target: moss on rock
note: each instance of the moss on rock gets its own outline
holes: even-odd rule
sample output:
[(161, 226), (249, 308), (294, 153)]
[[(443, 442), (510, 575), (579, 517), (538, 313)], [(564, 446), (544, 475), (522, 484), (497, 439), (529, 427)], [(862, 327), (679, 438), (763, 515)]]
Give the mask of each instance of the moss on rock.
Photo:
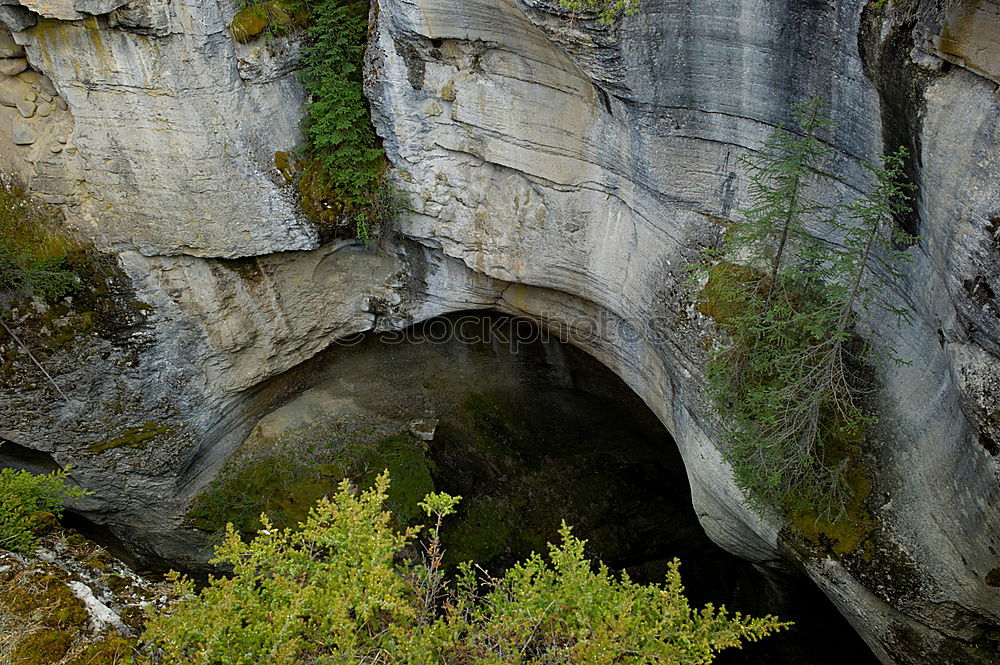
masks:
[(73, 636), (69, 631), (48, 629), (33, 633), (19, 643), (12, 655), (11, 665), (51, 665), (60, 661), (66, 655), (73, 641)]
[(221, 532), (229, 522), (242, 534), (254, 534), (261, 526), (259, 518), (263, 512), (279, 528), (294, 526), (305, 519), (316, 500), (333, 491), (347, 477), (363, 488), (371, 486), (376, 476), (388, 468), (393, 479), (389, 492), (389, 507), (401, 523), (407, 523), (420, 514), (416, 504), (435, 487), (431, 475), (431, 465), (420, 442), (407, 433), (382, 438), (373, 444), (358, 443), (326, 454), (297, 456), (290, 453), (258, 459), (244, 465), (224, 470), (208, 489), (196, 497), (187, 515), (192, 525), (204, 531)]
[(48, 627), (63, 629), (76, 628), (82, 625), (90, 618), (83, 602), (73, 594), (64, 581), (51, 574), (30, 585), (25, 584), (14, 586), (0, 596), (0, 604), (4, 610), (25, 618), (37, 621)]
[(171, 426), (154, 421), (149, 421), (142, 426), (131, 428), (114, 438), (96, 442), (87, 447), (89, 451), (95, 453), (101, 453), (114, 448), (143, 448), (152, 440), (160, 436), (172, 434), (175, 429)]
[(133, 662), (129, 659), (134, 655), (137, 644), (136, 639), (122, 637), (116, 633), (110, 633), (98, 642), (89, 646), (68, 661), (65, 665), (114, 665), (120, 663)]

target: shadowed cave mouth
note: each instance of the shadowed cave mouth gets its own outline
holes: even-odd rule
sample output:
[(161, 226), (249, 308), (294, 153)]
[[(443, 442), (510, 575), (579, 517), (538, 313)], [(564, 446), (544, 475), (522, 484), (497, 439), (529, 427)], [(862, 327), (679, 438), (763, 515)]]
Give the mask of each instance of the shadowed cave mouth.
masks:
[[(312, 360), (308, 388), (259, 422), (208, 491), (196, 498), (189, 516), (192, 524), (210, 531), (230, 520), (250, 531), (261, 508), (280, 522), (295, 522), (313, 500), (346, 475), (363, 484), (387, 466), (392, 475), (389, 506), (403, 521), (417, 519), (416, 501), (430, 490), (462, 495), (459, 513), (446, 521), (444, 538), (450, 562), (473, 559), (494, 573), (554, 541), (563, 518), (588, 542), (589, 555), (644, 582), (662, 581), (669, 560), (678, 557), (688, 597), (695, 607), (710, 602), (750, 614), (774, 613), (797, 627), (738, 651), (725, 651), (716, 662), (810, 665), (878, 662), (830, 602), (808, 580), (759, 569), (717, 547), (706, 535), (695, 516), (683, 462), (669, 433), (647, 407), (617, 376), (583, 351), (547, 336), (527, 320), (477, 311), (437, 318), (400, 332), (364, 336), (336, 346)], [(234, 506), (245, 496), (267, 497), (246, 505), (234, 521)], [(435, 429), (429, 442), (413, 435)]]

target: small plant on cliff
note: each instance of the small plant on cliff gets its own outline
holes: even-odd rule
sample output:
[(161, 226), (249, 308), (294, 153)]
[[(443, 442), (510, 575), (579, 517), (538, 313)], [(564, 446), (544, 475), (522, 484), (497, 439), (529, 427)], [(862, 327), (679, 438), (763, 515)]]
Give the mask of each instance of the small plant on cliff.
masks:
[(623, 16), (629, 16), (637, 14), (639, 10), (639, 0), (559, 0), (560, 5), (569, 10), (580, 12), (593, 12), (597, 14), (599, 22), (606, 24), (612, 24)]
[(388, 162), (371, 120), (369, 106), (363, 92), (363, 61), (369, 29), (368, 15), (369, 3), (364, 0), (306, 0), (304, 4), (310, 17), (299, 80), (311, 96), (307, 111), (308, 117), (304, 130), (309, 145), (304, 159), (305, 169), (299, 184), (304, 209), (322, 229), (350, 222), (355, 226), (355, 235), (367, 243), (374, 240), (387, 219), (397, 213), (399, 196), (387, 182)]
[(698, 611), (690, 608), (674, 561), (664, 584), (640, 586), (599, 566), (596, 570), (583, 556), (584, 545), (564, 524), (559, 545), (549, 545), (548, 560), (536, 554), (498, 578), (475, 575), (472, 565), (464, 565), (457, 580), (447, 580), (441, 571), (440, 526), (460, 498), (441, 494), (429, 494), (420, 506), (436, 522), (420, 562), (403, 560), (419, 529), (395, 530), (392, 516), (382, 508), (390, 482), (384, 473), (370, 490), (357, 492), (345, 481), (333, 497), (321, 499), (298, 529), (276, 529), (262, 516), (264, 529), (248, 544), (230, 527), (224, 543), (216, 549), (216, 562), (232, 565), (233, 575), (214, 579), (196, 595), (192, 582), (176, 577), (178, 595), (186, 598), (165, 614), (150, 618), (143, 640), (163, 665), (187, 663), (282, 664), (329, 662), (538, 664), (547, 663), (711, 663), (719, 651), (761, 638), (785, 627), (775, 617), (751, 618), (707, 606)]
[[(741, 162), (749, 170), (751, 207), (744, 211), (745, 220), (729, 229), (720, 249), (707, 251), (707, 282), (699, 295), (702, 311), (713, 315), (725, 336), (707, 364), (710, 390), (727, 425), (723, 443), (724, 453), (752, 505), (761, 511), (776, 510), (793, 517), (807, 514), (831, 524), (858, 507), (868, 486), (860, 454), (864, 434), (875, 418), (864, 408), (862, 397), (869, 390), (864, 377), (872, 361), (868, 348), (855, 333), (856, 315), (878, 304), (904, 320), (908, 314), (882, 297), (890, 279), (898, 278), (910, 256), (895, 248), (915, 240), (893, 227), (894, 216), (904, 211), (907, 186), (902, 183), (905, 149), (881, 158), (885, 166), (870, 165), (872, 192), (836, 209), (809, 203), (809, 188), (824, 177), (817, 167), (827, 151), (815, 133), (829, 124), (816, 100), (795, 107), (796, 133), (779, 128), (758, 154)], [(807, 223), (826, 228), (841, 239), (839, 245), (821, 243), (808, 232)]]
[(61, 515), (64, 502), (81, 498), (85, 495), (85, 491), (74, 485), (68, 484), (69, 477), (65, 471), (58, 471), (38, 476), (27, 471), (10, 469), (0, 469), (0, 548), (18, 552), (28, 552), (33, 549), (41, 532), (48, 522)]
[(65, 256), (70, 248), (65, 238), (51, 230), (52, 224), (50, 217), (40, 206), (29, 199), (7, 188), (0, 188), (0, 295), (11, 297), (36, 296), (48, 302), (52, 302), (79, 289), (80, 282), (76, 274), (66, 266)]

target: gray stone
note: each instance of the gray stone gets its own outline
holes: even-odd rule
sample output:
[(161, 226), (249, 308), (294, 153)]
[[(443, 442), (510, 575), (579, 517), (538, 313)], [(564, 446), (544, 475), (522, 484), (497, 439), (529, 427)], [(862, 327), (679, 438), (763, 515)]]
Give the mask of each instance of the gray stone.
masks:
[(25, 50), (23, 46), (15, 41), (9, 30), (0, 30), (0, 57), (5, 58), (25, 58)]
[(114, 10), (124, 6), (130, 2), (130, 0), (74, 0), (73, 5), (74, 9), (79, 12), (96, 15), (107, 14)]
[(20, 6), (0, 5), (0, 23), (5, 23), (12, 31), (23, 31), (36, 25), (38, 21), (38, 15), (27, 9)]
[(54, 144), (50, 147), (50, 151), (53, 153), (59, 153), (63, 151), (63, 146), (59, 144)]
[(60, 97), (54, 97), (54, 101), (56, 108), (62, 111), (67, 111), (68, 107), (67, 103), (64, 98)]
[(29, 118), (34, 115), (37, 107), (35, 103), (27, 100), (21, 100), (16, 104), (16, 108), (23, 118)]
[(439, 419), (433, 418), (423, 418), (411, 421), (409, 425), (409, 430), (412, 435), (418, 439), (424, 441), (433, 441), (437, 427), (439, 423)]
[(25, 100), (33, 102), (37, 100), (38, 96), (33, 90), (29, 90), (25, 95)]
[(13, 76), (25, 71), (28, 67), (28, 63), (26, 59), (22, 58), (2, 58), (0, 61), (0, 74), (9, 76)]
[(18, 78), (8, 77), (4, 77), (0, 79), (0, 105), (13, 107), (26, 98), (27, 94), (31, 92), (30, 86)]
[[(293, 42), (280, 49), (282, 63), (269, 83), (249, 84), (240, 79), (234, 45), (221, 37), (226, 23), (217, 6), (206, 0), (187, 0), (164, 3), (153, 0), (136, 3), (136, 8), (160, 7), (169, 15), (166, 23), (150, 23), (151, 35), (164, 26), (175, 31), (160, 38), (136, 39), (137, 24), (126, 30), (86, 21), (48, 21), (45, 30), (31, 33), (30, 60), (40, 62), (54, 85), (39, 77), (39, 93), (64, 92), (79, 141), (75, 145), (85, 158), (66, 162), (61, 173), (48, 174), (47, 184), (62, 178), (65, 184), (57, 188), (76, 190), (80, 205), (68, 213), (94, 229), (98, 247), (132, 248), (150, 255), (188, 254), (209, 257), (236, 257), (316, 248), (320, 234), (301, 213), (289, 188), (274, 175), (274, 154), (301, 144), (300, 118), (305, 95), (293, 72), (300, 53)], [(175, 140), (180, 135), (191, 137), (193, 143)], [(185, 210), (178, 224), (177, 206)], [(87, 220), (102, 219), (98, 227)]]
[(12, 137), (14, 145), (32, 145), (37, 139), (37, 134), (34, 128), (23, 118), (16, 116), (12, 118)]
[(51, 80), (47, 76), (41, 75), (37, 81), (38, 88), (41, 94), (49, 95), (50, 97), (58, 94), (56, 89)]
[(42, 102), (37, 105), (36, 115), (40, 117), (48, 117), (51, 113), (53, 109), (51, 104), (46, 102)]

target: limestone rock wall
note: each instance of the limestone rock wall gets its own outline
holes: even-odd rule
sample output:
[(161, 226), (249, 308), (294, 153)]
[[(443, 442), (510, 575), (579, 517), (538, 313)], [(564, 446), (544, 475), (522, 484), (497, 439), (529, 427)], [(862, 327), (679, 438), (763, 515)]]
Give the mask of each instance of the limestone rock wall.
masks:
[[(996, 83), (982, 72), (992, 66), (992, 2), (946, 7), (900, 3), (878, 12), (862, 3), (643, 3), (639, 14), (611, 29), (560, 13), (544, 0), (465, 0), (460, 11), (440, 0), (381, 2), (371, 90), (377, 122), (417, 210), (403, 225), (405, 235), (477, 273), (503, 281), (495, 307), (536, 317), (554, 328), (571, 328), (591, 319), (605, 323), (576, 340), (627, 380), (668, 426), (684, 454), (699, 516), (714, 539), (743, 556), (772, 565), (784, 549), (836, 601), (885, 662), (988, 662), (996, 652), (1000, 594), (994, 586), (1000, 519), (993, 417), (998, 371), (994, 301), (998, 141)], [(862, 164), (906, 135), (917, 150), (909, 170), (920, 189), (914, 225), (923, 238), (910, 252), (916, 264), (890, 296), (917, 315), (914, 325), (897, 329), (889, 320), (873, 320), (868, 335), (914, 360), (912, 367), (886, 367), (880, 377), (884, 414), (870, 462), (878, 474), (871, 506), (881, 525), (862, 556), (818, 557), (788, 552), (777, 525), (762, 523), (746, 511), (713, 445), (719, 426), (700, 391), (705, 321), (690, 309), (680, 282), (697, 249), (717, 240), (721, 221), (733, 219), (746, 191), (736, 160), (786, 118), (789, 104), (816, 94), (826, 99), (839, 126), (826, 138), (836, 153), (826, 165), (843, 183), (817, 196), (839, 201), (867, 186)]]
[[(24, 58), (67, 104), (58, 128), (21, 147), (12, 140), (17, 103), (0, 109), (11, 118), (11, 146), (0, 139), (0, 155), (42, 198), (61, 204), (69, 222), (116, 256), (114, 300), (128, 314), (44, 354), (43, 361), (70, 400), (63, 401), (9, 339), (0, 344), (5, 359), (15, 358), (0, 390), (0, 437), (48, 453), (95, 493), (78, 507), (148, 554), (196, 564), (200, 540), (182, 521), (188, 503), (261, 418), (310, 385), (310, 359), (335, 340), (363, 330), (395, 328), (452, 310), (489, 309), (530, 316), (597, 357), (626, 381), (670, 429), (682, 451), (698, 515), (713, 540), (762, 566), (803, 569), (834, 600), (886, 663), (989, 663), (1000, 639), (1000, 502), (998, 495), (1000, 312), (997, 101), (992, 1), (891, 3), (877, 11), (861, 0), (789, 2), (643, 0), (640, 13), (611, 28), (560, 12), (547, 0), (379, 0), (367, 68), (373, 115), (414, 211), (403, 220), (394, 246), (380, 253), (348, 242), (322, 245), (297, 211), (272, 158), (296, 144), (303, 95), (292, 77), (297, 49), (293, 40), (234, 45), (225, 30), (234, 8), (225, 0), (25, 1), (0, 7), (0, 19), (14, 31), (10, 59)], [(919, 188), (916, 214), (904, 221), (922, 236), (909, 277), (890, 296), (916, 314), (911, 328), (875, 319), (865, 332), (881, 349), (892, 344), (913, 366), (885, 368), (880, 377), (884, 426), (870, 457), (877, 474), (871, 502), (880, 527), (861, 555), (834, 558), (795, 551), (785, 533), (747, 510), (715, 446), (721, 428), (701, 391), (704, 340), (712, 328), (685, 296), (686, 265), (736, 217), (747, 187), (736, 161), (788, 117), (789, 104), (815, 94), (826, 98), (839, 125), (825, 138), (835, 150), (825, 167), (840, 180), (816, 196), (833, 202), (865, 188), (864, 161), (904, 140), (914, 153), (908, 170)], [(25, 325), (45, 314), (24, 310)]]
[(300, 140), (299, 125), (304, 97), (291, 72), (297, 46), (282, 39), (237, 48), (227, 32), (235, 8), (215, 0), (78, 2), (26, 2), (23, 7), (34, 23), (14, 33), (33, 67), (48, 75), (69, 107), (75, 126), (66, 148), (56, 157), (38, 161), (24, 173), (35, 193), (65, 206), (72, 222), (88, 231), (104, 247), (118, 251), (135, 250), (147, 255), (186, 255), (213, 257), (235, 257), (315, 248), (318, 238), (297, 209), (274, 164), (274, 152), (291, 150)]

